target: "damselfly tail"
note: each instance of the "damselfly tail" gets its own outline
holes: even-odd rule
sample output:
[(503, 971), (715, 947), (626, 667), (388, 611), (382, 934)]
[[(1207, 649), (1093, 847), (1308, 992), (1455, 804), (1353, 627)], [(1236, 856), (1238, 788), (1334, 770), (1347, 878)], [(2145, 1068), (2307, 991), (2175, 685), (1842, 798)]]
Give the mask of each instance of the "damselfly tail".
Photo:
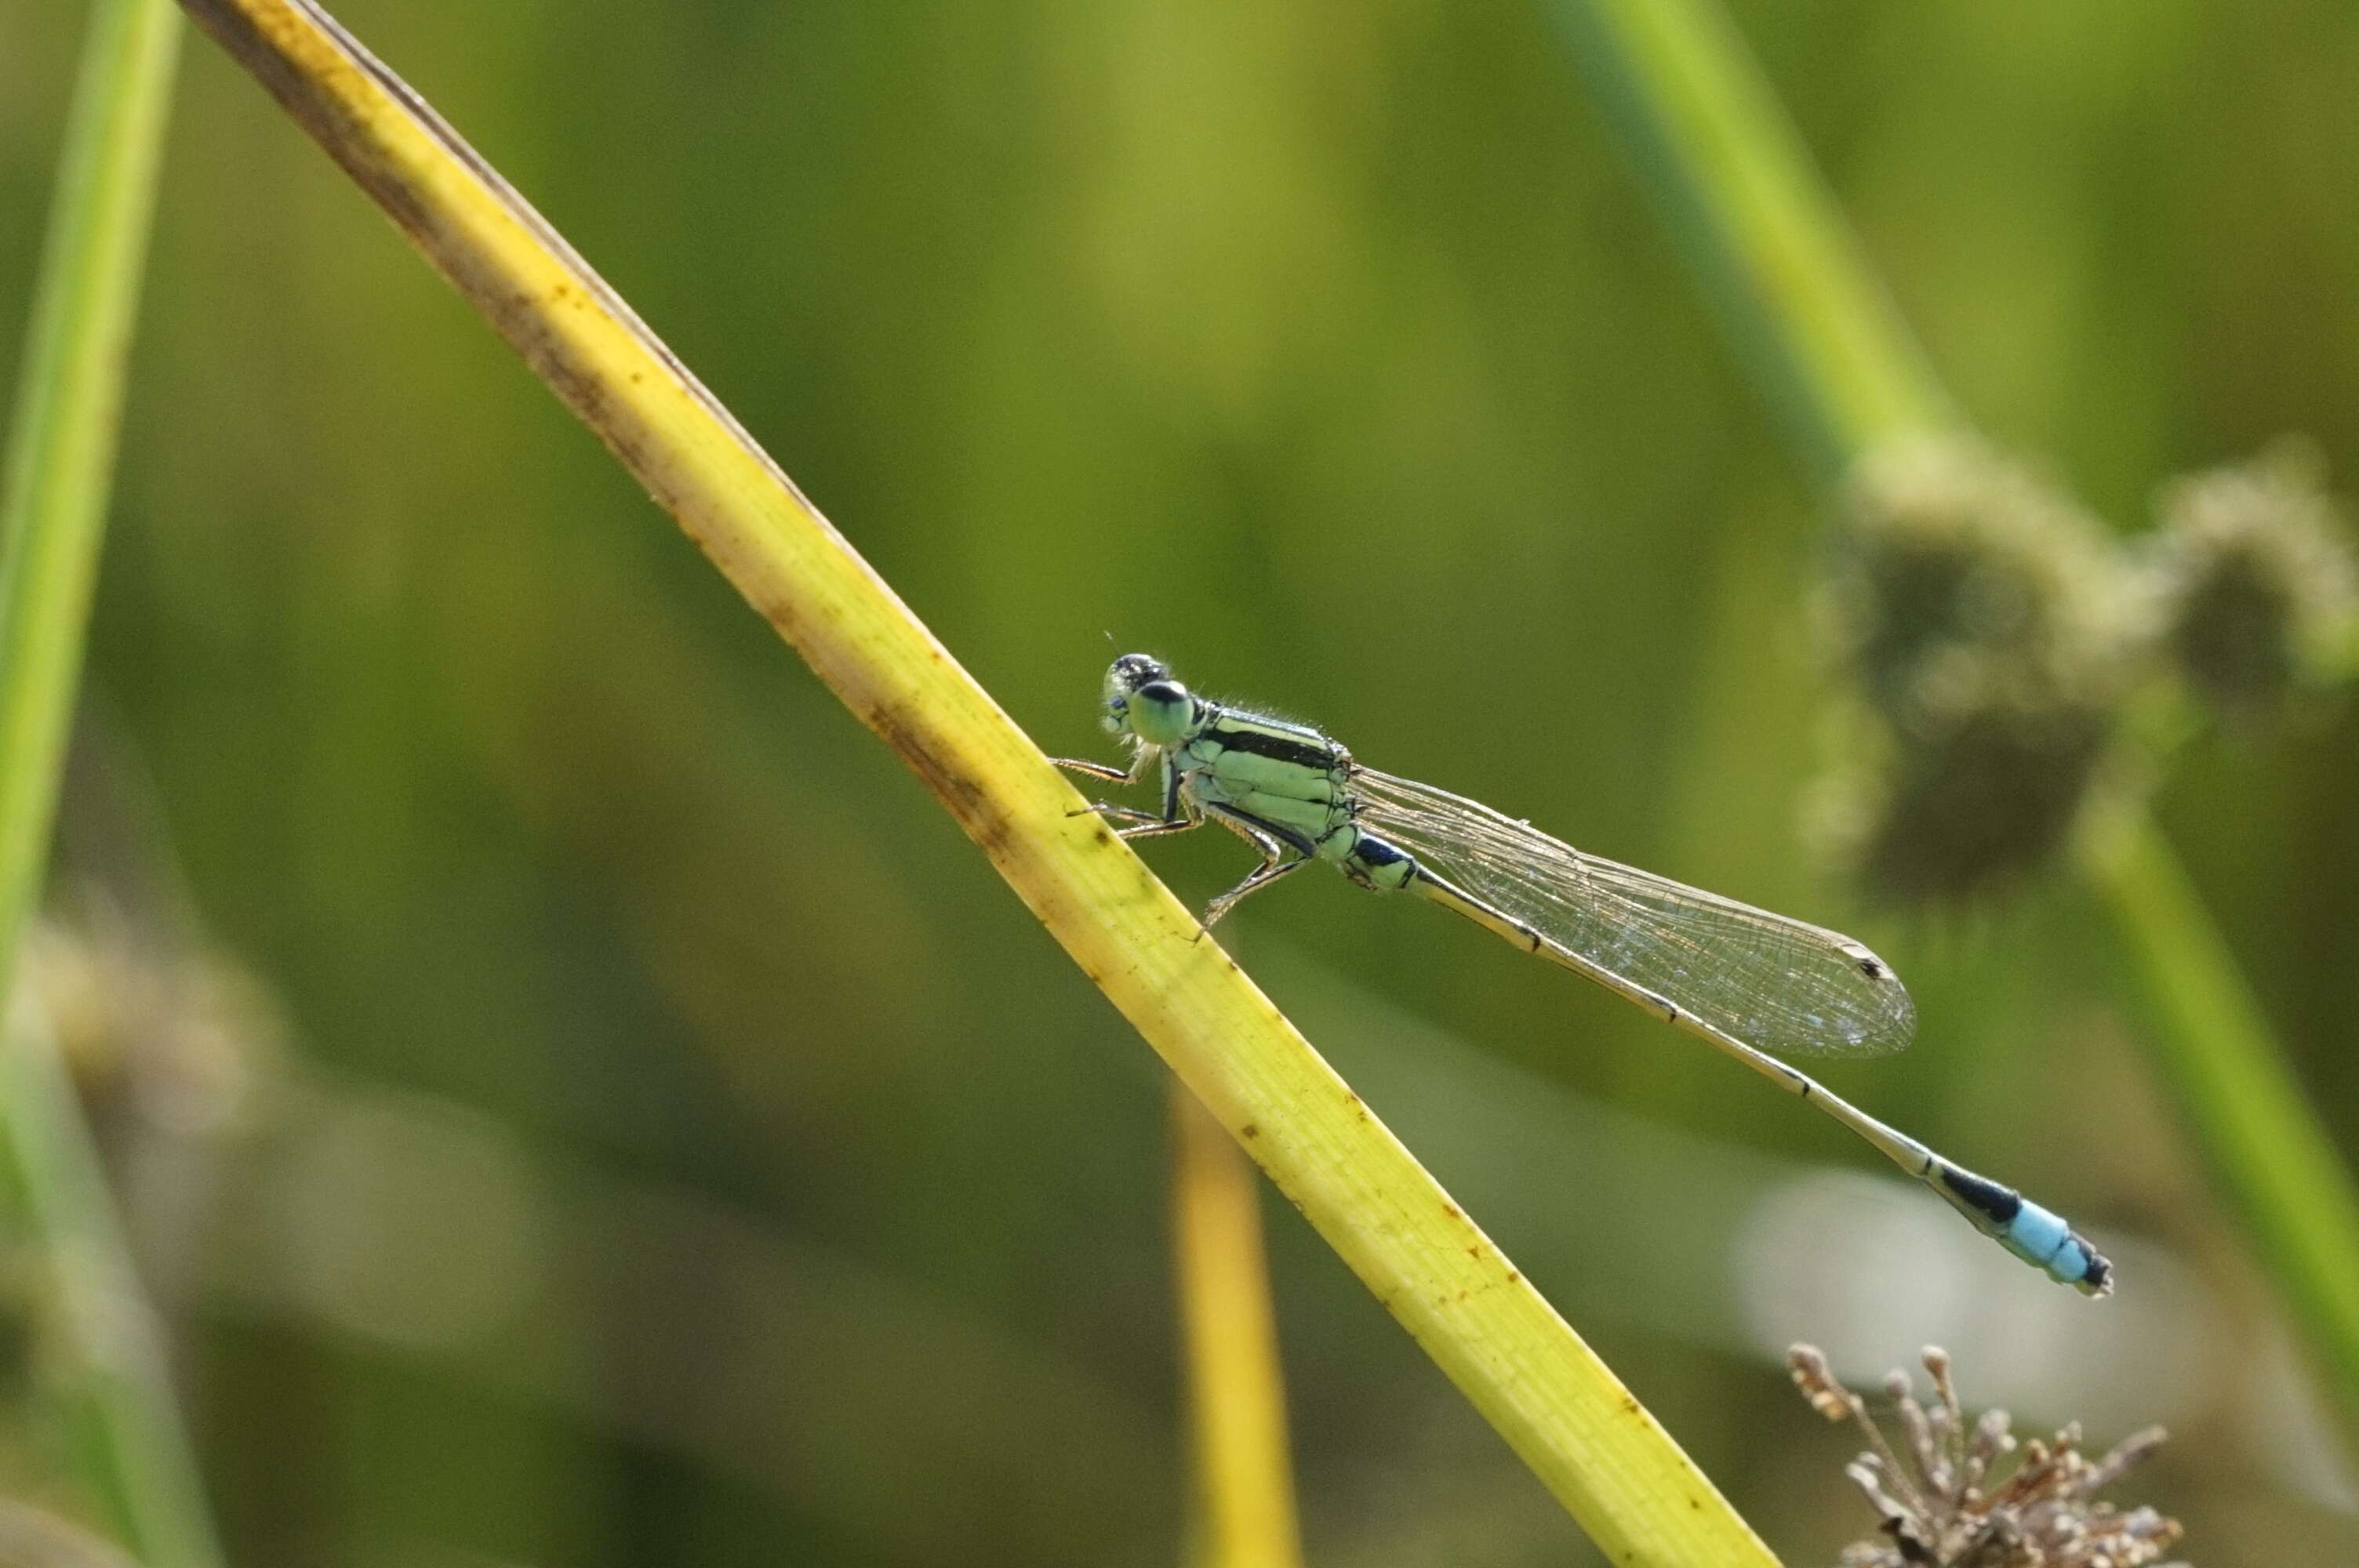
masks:
[(1412, 892), (1484, 926), (1513, 944), (1594, 981), (1706, 1042), (1837, 1120), (1933, 1191), (1982, 1231), (2019, 1259), (2093, 1297), (2111, 1292), (2112, 1264), (2061, 1217), (2009, 1188), (1959, 1166), (1916, 1140), (1861, 1110), (1799, 1070), (1725, 1032), (1669, 997), (1643, 986), (1558, 942), (1537, 925), (1503, 911), (1421, 864), (1406, 886)]

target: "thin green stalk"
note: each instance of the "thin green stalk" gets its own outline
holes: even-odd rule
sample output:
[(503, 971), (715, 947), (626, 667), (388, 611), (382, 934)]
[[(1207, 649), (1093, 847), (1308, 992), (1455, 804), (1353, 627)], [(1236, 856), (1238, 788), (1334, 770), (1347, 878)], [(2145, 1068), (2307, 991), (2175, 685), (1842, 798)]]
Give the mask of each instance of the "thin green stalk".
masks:
[(1594, 98), (1603, 104), (1756, 379), (1824, 480), (1840, 480), (1860, 451), (1897, 437), (1957, 424), (1951, 403), (1887, 294), (1871, 270), (1802, 144), (1725, 15), (1704, 0), (1544, 0), (1569, 38)]
[(897, 750), (1047, 928), (1616, 1563), (1756, 1568), (1775, 1559), (1651, 1416), (1127, 848), (712, 396), (554, 230), (410, 89), (309, 0), (183, 0), (195, 19), (262, 82), (592, 430), (862, 722)]
[[(1839, 477), (1872, 446), (1953, 419), (1951, 402), (1863, 256), (1808, 154), (1725, 16), (1704, 0), (1547, 0), (1688, 249), (1773, 402), (1787, 412), (1822, 477)], [(2218, 929), (2157, 827), (2142, 810), (2128, 809), (2081, 855), (2080, 869), (2112, 920), (2136, 996), (2150, 1058), (2305, 1338), (2346, 1431), (2359, 1442), (2359, 1196)]]
[(2257, 1002), (2234, 963), (2184, 870), (2147, 815), (2129, 812), (2114, 827), (2083, 836), (2081, 873), (2114, 919), (2147, 1023), (2145, 1035), (2184, 1122), (2200, 1130), (2199, 1146), (2219, 1188), (2240, 1217), (2309, 1338), (2320, 1375), (2345, 1420), (2359, 1408), (2359, 1204), (2342, 1157), (2311, 1112), (2301, 1085), (2264, 1028)]
[(139, 1557), (153, 1568), (208, 1568), (221, 1562), (191, 1453), (78, 1102), (50, 1046), (5, 1000), (47, 859), (114, 462), (125, 378), (181, 26), (168, 0), (97, 0), (68, 124), (0, 495), (0, 1015), (11, 1020), (0, 1050), (0, 1127), (27, 1218), (58, 1272), (63, 1331), (74, 1341), (76, 1453), (83, 1473)]

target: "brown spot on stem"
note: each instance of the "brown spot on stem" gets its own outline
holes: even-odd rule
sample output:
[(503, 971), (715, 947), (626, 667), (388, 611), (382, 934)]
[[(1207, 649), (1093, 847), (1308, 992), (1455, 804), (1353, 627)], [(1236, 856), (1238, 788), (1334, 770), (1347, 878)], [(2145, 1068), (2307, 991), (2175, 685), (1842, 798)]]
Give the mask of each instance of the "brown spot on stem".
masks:
[(995, 798), (963, 768), (934, 749), (929, 729), (912, 721), (901, 706), (890, 702), (875, 705), (865, 716), (870, 728), (897, 751), (912, 770), (985, 851), (996, 857), (1006, 847), (1012, 830)]

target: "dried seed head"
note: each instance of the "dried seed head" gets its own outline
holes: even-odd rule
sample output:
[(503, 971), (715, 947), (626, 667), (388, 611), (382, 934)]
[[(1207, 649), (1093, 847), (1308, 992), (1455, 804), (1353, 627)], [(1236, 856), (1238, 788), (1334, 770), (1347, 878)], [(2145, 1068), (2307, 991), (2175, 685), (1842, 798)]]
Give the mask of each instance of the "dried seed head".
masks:
[(2137, 603), (2104, 528), (2063, 495), (1974, 440), (1955, 437), (1911, 440), (1869, 454), (1845, 492), (1848, 534), (1837, 583), (1837, 635), (1874, 707), (1896, 730), (1911, 736), (1932, 735), (1996, 705), (2035, 710), (2109, 703), (2118, 693), (2136, 646)]
[(2022, 1461), (2005, 1477), (1994, 1476), (1993, 1465), (2014, 1448), (2005, 1411), (1989, 1411), (1969, 1427), (1951, 1380), (1947, 1355), (1934, 1346), (1923, 1354), (1938, 1396), (1931, 1409), (1917, 1403), (1904, 1373), (1894, 1373), (1887, 1388), (1911, 1456), (1904, 1465), (1860, 1399), (1836, 1379), (1820, 1351), (1799, 1344), (1788, 1352), (1793, 1377), (1815, 1409), (1831, 1419), (1854, 1419), (1872, 1447), (1845, 1469), (1878, 1514), (1885, 1541), (1855, 1542), (1842, 1554), (1843, 1568), (2149, 1568), (2180, 1538), (2179, 1524), (2144, 1507), (2123, 1513), (2094, 1497), (2164, 1441), (2159, 1427), (2139, 1433), (2095, 1462), (2081, 1454), (2078, 1424), (2024, 1445)]
[(1864, 1410), (1859, 1399), (1840, 1382), (1821, 1352), (1812, 1346), (1798, 1344), (1788, 1349), (1789, 1370), (1793, 1380), (1819, 1414), (1832, 1422), (1848, 1419), (1864, 1419)]
[(2113, 717), (2147, 647), (2145, 600), (2103, 529), (2054, 490), (1967, 438), (1914, 440), (1869, 455), (1846, 492), (1847, 533), (1830, 601), (1832, 629), (1877, 722), (1861, 735), (1862, 763), (1837, 794), (1836, 832), (1873, 889), (1906, 902), (1966, 898), (2045, 862), (2061, 848), (2104, 753)]
[(2359, 578), (2350, 539), (2323, 487), (2323, 460), (2307, 442), (2279, 441), (2253, 462), (2182, 480), (2166, 490), (2147, 565), (2169, 652), (2187, 678), (2226, 719), (2248, 724), (2275, 716), (2296, 688), (2346, 670), (2359, 618)]
[(2041, 712), (2001, 705), (1965, 714), (1937, 736), (1886, 746), (1886, 759), (1867, 785), (1869, 807), (1854, 813), (1857, 829), (1846, 847), (1866, 884), (1886, 898), (1919, 904), (1966, 901), (2037, 870), (2061, 852), (2078, 819), (2079, 808), (2107, 752), (2111, 713), (2101, 708), (2060, 707)]

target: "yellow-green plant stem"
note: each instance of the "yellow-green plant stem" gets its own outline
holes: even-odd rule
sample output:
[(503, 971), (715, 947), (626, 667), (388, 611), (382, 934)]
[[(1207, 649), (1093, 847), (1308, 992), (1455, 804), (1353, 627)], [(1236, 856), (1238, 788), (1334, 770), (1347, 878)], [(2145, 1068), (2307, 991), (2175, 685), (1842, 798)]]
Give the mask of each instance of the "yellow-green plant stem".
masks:
[(1185, 1087), (1175, 1083), (1172, 1098), (1175, 1269), (1193, 1440), (1201, 1568), (1299, 1568), (1301, 1553), (1288, 1443), (1284, 1391), (1264, 1245), (1256, 1172), (1227, 1133)]
[(409, 90), (314, 6), (296, 0), (184, 0), (192, 16), (267, 88), (603, 440), (858, 718), (899, 752), (1068, 952), (1560, 1499), (1613, 1562), (1738, 1567), (1772, 1562), (1766, 1549), (1648, 1414), (1152, 875), (1083, 806), (1077, 794), (701, 385), (539, 217)]
[[(1776, 402), (1789, 413), (1814, 463), (1838, 476), (1877, 443), (1950, 420), (1951, 403), (1884, 290), (1877, 287), (1827, 189), (1726, 16), (1704, 0), (1549, 0), (1655, 190)], [(2151, 1060), (2306, 1341), (2346, 1433), (2359, 1444), (2359, 1201), (2348, 1168), (2300, 1093), (2296, 1076), (2220, 932), (2152, 819), (2141, 807), (2118, 806), (2079, 859), (2082, 874), (2110, 917), (2131, 979)]]
[(71, 1346), (67, 1397), (77, 1462), (124, 1537), (150, 1568), (208, 1568), (222, 1562), (160, 1350), (73, 1089), (27, 1002), (10, 1009), (5, 1000), (46, 863), (115, 452), (124, 382), (182, 24), (168, 0), (96, 0), (68, 124), (0, 493), (0, 1130), (16, 1197), (58, 1281), (56, 1328)]

